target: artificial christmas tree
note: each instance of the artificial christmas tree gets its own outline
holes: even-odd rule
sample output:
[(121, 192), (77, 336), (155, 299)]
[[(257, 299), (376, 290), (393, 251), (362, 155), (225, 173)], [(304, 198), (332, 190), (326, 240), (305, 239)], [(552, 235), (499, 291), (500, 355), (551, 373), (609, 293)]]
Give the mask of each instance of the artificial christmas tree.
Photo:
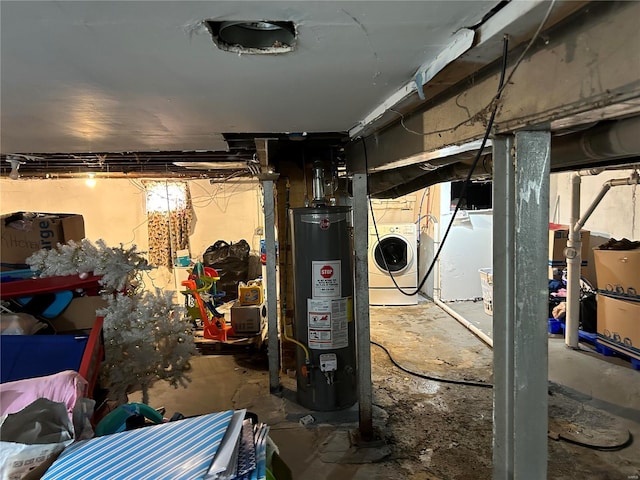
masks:
[(143, 291), (140, 287), (139, 275), (141, 270), (151, 269), (146, 260), (136, 248), (108, 247), (103, 240), (98, 240), (95, 245), (86, 239), (78, 243), (71, 241), (50, 250), (40, 250), (26, 260), (28, 264), (43, 277), (77, 274), (81, 276), (91, 273), (101, 276), (102, 294), (108, 303), (107, 307), (97, 311), (97, 315), (104, 316), (105, 362), (102, 369), (101, 376), (112, 398), (118, 398), (137, 386), (142, 387), (143, 403), (149, 403), (148, 388), (155, 380), (165, 380), (175, 387), (184, 386), (189, 379), (185, 372), (191, 357), (197, 353), (193, 340), (191, 320), (183, 314), (185, 310), (172, 302), (172, 292), (162, 292), (159, 288), (153, 292)]

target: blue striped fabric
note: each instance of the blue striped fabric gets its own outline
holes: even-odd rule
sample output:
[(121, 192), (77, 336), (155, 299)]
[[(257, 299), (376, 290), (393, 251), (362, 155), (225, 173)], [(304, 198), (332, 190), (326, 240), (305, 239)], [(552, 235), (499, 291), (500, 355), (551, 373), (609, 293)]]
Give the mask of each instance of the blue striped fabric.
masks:
[(234, 412), (230, 410), (223, 412), (205, 415), (90, 439), (78, 442), (68, 447), (47, 471), (41, 479), (46, 480), (193, 480), (204, 478), (219, 446)]

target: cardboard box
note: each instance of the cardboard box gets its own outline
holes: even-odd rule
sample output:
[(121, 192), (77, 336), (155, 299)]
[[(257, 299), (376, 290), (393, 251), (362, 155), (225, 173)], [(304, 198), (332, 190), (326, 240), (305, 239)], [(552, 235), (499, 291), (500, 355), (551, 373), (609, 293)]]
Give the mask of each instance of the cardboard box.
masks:
[(40, 249), (51, 249), (58, 243), (64, 243), (70, 240), (79, 241), (85, 237), (83, 216), (76, 214), (35, 213), (33, 218), (29, 220), (29, 213), (23, 212), (18, 212), (10, 214), (3, 214), (0, 218), (0, 228), (1, 238), (0, 259), (2, 263), (15, 264), (24, 264), (27, 258)]
[(106, 307), (108, 303), (107, 300), (99, 296), (85, 296), (74, 298), (66, 309), (58, 316), (50, 321), (53, 327), (57, 333), (62, 333), (73, 332), (83, 330), (92, 330), (97, 316), (96, 311)]
[[(569, 231), (568, 225), (553, 224), (549, 224), (549, 266), (566, 266), (566, 259), (564, 253), (567, 243)], [(582, 229), (580, 233), (581, 241), (581, 248), (582, 266), (587, 265), (590, 252), (590, 231)]]
[(627, 300), (622, 300), (603, 295), (598, 293), (597, 300), (597, 326), (598, 340), (608, 347), (640, 360), (640, 302)]
[(605, 250), (595, 249), (593, 250), (597, 287), (600, 290), (625, 295), (640, 295), (640, 248), (632, 250)]
[(260, 333), (266, 321), (266, 317), (267, 313), (265, 304), (257, 305), (249, 305), (245, 306), (236, 301), (231, 308), (231, 324), (235, 333), (244, 334), (256, 334)]

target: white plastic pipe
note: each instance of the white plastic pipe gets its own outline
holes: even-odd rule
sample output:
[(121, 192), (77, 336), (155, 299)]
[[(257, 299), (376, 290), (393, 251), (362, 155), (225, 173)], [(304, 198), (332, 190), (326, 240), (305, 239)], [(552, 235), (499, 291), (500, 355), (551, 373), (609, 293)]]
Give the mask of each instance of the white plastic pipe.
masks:
[(580, 232), (584, 225), (607, 193), (613, 187), (618, 186), (640, 184), (640, 176), (636, 171), (626, 178), (609, 180), (604, 183), (600, 191), (587, 209), (584, 215), (580, 217), (580, 175), (601, 173), (593, 169), (592, 171), (582, 171), (571, 176), (572, 186), (570, 228), (565, 254), (567, 261), (567, 305), (565, 339), (565, 344), (571, 348), (577, 348), (579, 339), (579, 317), (581, 250)]
[(474, 325), (437, 298), (434, 298), (434, 303), (451, 316), (466, 328), (473, 333), (490, 347), (493, 348), (493, 340), (486, 334), (480, 330)]
[(569, 233), (565, 252), (567, 267), (567, 294), (565, 340), (565, 344), (571, 348), (577, 348), (579, 339), (579, 300), (581, 257), (581, 250), (582, 244), (580, 236), (580, 232), (581, 228), (577, 224), (580, 214), (581, 177), (579, 173), (574, 173), (571, 177), (571, 207)]

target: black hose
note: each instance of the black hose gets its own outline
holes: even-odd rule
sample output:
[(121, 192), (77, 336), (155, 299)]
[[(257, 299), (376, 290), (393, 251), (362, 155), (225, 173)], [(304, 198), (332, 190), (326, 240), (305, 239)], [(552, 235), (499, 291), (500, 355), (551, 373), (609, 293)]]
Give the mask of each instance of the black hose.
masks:
[(618, 451), (623, 449), (629, 446), (633, 443), (633, 437), (630, 431), (628, 431), (628, 437), (623, 443), (615, 445), (608, 446), (602, 445), (598, 445), (590, 444), (579, 441), (572, 438), (566, 437), (561, 434), (552, 435), (551, 432), (548, 436), (552, 439), (560, 441), (561, 440), (571, 444), (594, 450), (603, 451)]
[(478, 382), (459, 380), (447, 379), (435, 377), (428, 375), (411, 371), (397, 362), (386, 347), (374, 341), (370, 341), (370, 343), (382, 349), (386, 353), (393, 364), (401, 370), (411, 375), (421, 378), (437, 382), (484, 388), (493, 388), (493, 384)]

